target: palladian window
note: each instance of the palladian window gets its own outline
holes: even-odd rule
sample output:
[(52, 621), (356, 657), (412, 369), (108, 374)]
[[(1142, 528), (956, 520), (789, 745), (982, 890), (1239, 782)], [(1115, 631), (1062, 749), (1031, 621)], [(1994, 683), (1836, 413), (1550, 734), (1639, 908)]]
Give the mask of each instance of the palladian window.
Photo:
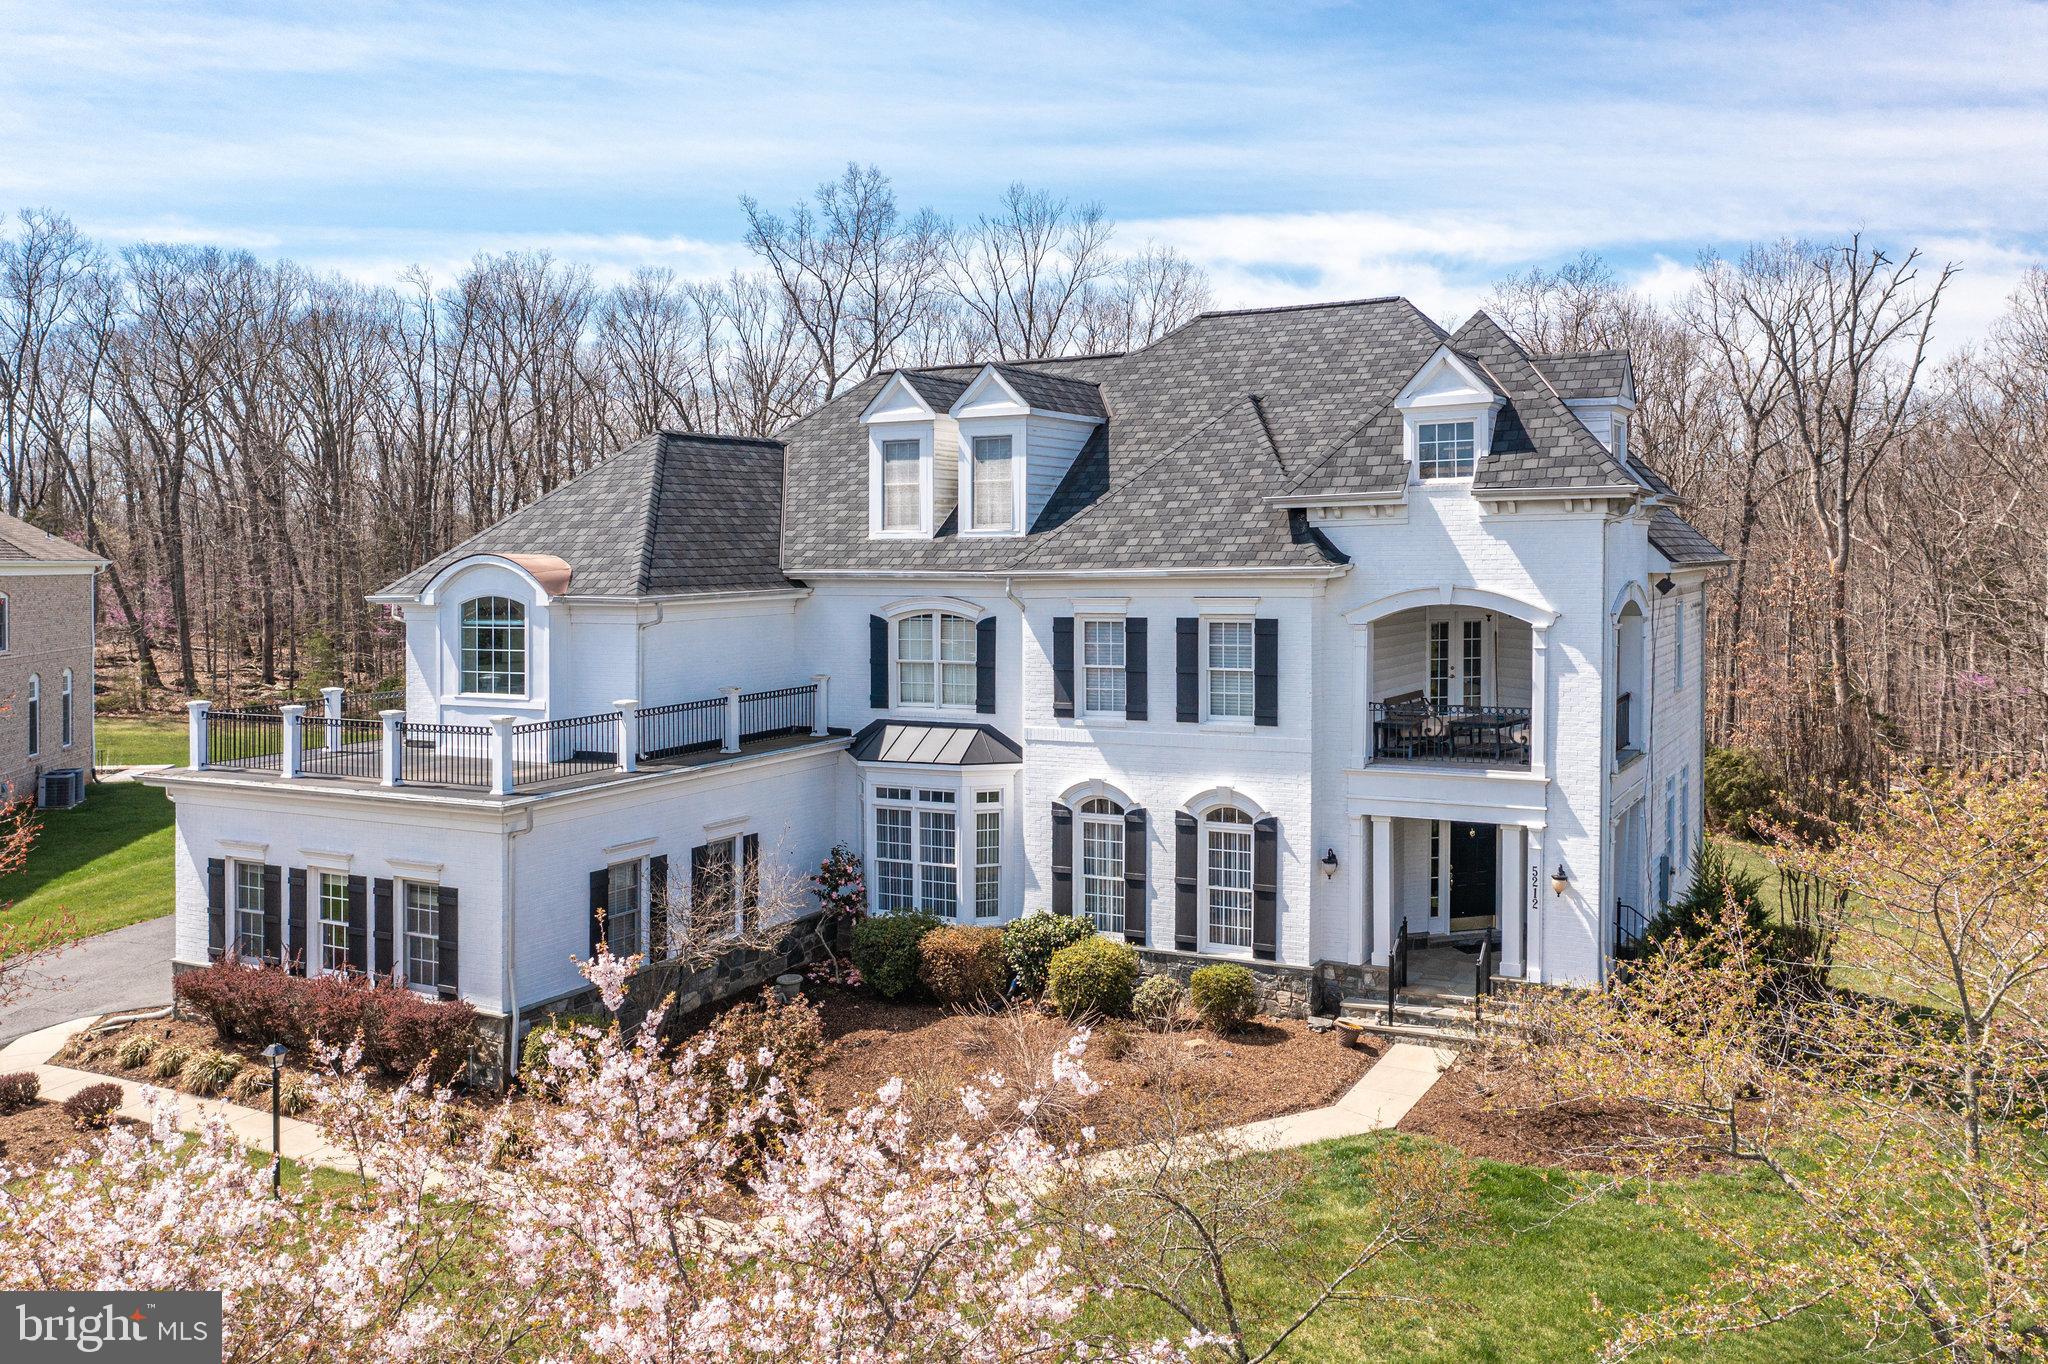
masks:
[(491, 596), (474, 599), (463, 604), (461, 618), (461, 691), (471, 694), (524, 695), (527, 689), (527, 643), (524, 605), (508, 598)]

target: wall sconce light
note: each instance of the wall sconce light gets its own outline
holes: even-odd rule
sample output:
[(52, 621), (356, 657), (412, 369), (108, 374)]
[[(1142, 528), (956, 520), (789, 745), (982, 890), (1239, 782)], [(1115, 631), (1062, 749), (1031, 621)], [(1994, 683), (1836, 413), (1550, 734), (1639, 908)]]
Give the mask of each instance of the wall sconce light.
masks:
[(1658, 579), (1655, 585), (1657, 592), (1661, 595), (1668, 594), (1675, 585), (1673, 579), (1667, 574)]
[(1554, 894), (1560, 896), (1564, 895), (1569, 883), (1569, 878), (1564, 866), (1561, 862), (1552, 875), (1550, 884)]
[(1320, 862), (1326, 878), (1333, 878), (1338, 869), (1339, 863), (1333, 847), (1327, 850)]

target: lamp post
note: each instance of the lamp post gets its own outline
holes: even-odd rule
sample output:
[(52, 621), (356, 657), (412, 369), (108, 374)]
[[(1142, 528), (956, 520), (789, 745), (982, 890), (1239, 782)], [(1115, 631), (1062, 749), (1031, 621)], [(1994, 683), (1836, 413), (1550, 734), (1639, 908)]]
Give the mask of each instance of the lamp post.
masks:
[(260, 1053), (270, 1066), (272, 1098), (273, 1142), (272, 1183), (274, 1197), (281, 1197), (281, 1069), (287, 1050), (282, 1044), (272, 1043)]

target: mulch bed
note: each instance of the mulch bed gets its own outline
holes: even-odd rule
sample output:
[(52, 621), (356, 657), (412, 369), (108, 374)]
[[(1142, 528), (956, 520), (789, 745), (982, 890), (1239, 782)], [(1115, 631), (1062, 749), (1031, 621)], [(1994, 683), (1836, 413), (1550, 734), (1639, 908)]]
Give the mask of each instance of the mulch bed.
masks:
[[(58, 1103), (39, 1101), (13, 1113), (0, 1115), (0, 1160), (11, 1166), (48, 1166), (72, 1149), (96, 1143), (102, 1134), (98, 1131), (78, 1128)], [(115, 1118), (115, 1123), (133, 1125), (129, 1119)]]
[(1705, 1132), (1701, 1125), (1633, 1103), (1551, 1102), (1515, 1066), (1514, 1059), (1467, 1055), (1446, 1072), (1398, 1124), (1398, 1130), (1438, 1139), (1471, 1156), (1515, 1164), (1602, 1173), (1632, 1172), (1643, 1168), (1651, 1154), (1658, 1174), (1675, 1176), (1727, 1170), (1727, 1159), (1692, 1140)]
[[(1076, 1104), (1063, 1126), (1093, 1126), (1099, 1141), (1111, 1144), (1144, 1137), (1133, 1115), (1146, 1096), (1170, 1085), (1201, 1128), (1227, 1126), (1325, 1106), (1353, 1086), (1384, 1047), (1346, 1048), (1334, 1032), (1311, 1033), (1302, 1020), (1261, 1018), (1241, 1034), (1224, 1037), (1190, 1029), (1158, 1034), (1128, 1023), (1096, 1027), (1083, 1065), (1102, 1091)], [(869, 1100), (890, 1077), (902, 1077), (912, 1114), (942, 1120), (953, 1112), (956, 1092), (993, 1070), (1019, 1076), (1064, 1044), (1074, 1029), (1066, 1020), (1026, 1007), (996, 1013), (949, 1011), (930, 1004), (889, 1002), (864, 993), (830, 989), (812, 994), (820, 1009), (827, 1042), (807, 1090), (827, 1108), (845, 1109)]]
[[(257, 1043), (222, 1040), (210, 1024), (194, 1020), (172, 1018), (141, 1022), (89, 1041), (83, 1032), (50, 1059), (53, 1064), (188, 1093), (178, 1077), (158, 1078), (151, 1073), (148, 1063), (130, 1071), (119, 1066), (114, 1051), (122, 1041), (139, 1034), (153, 1036), (160, 1045), (179, 1044), (194, 1052), (216, 1050), (242, 1059), (245, 1069), (268, 1075), (268, 1065)], [(308, 1066), (313, 1057), (294, 1053), (282, 1068), (284, 1075), (309, 1086), (315, 1075), (323, 1073)], [(369, 1070), (368, 1075), (372, 1088), (388, 1088), (400, 1083)], [(249, 1101), (255, 1107), (267, 1109), (270, 1103), (267, 1082), (262, 1093)], [(234, 1099), (224, 1092), (199, 1097), (234, 1103)], [(97, 1047), (96, 1054), (84, 1054), (85, 1049)]]

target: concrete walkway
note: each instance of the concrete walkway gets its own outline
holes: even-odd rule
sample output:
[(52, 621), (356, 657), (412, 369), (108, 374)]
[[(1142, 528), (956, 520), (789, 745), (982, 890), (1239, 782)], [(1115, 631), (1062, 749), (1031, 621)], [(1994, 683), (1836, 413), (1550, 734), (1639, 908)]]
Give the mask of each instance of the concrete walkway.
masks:
[[(136, 1081), (50, 1064), (48, 1059), (99, 1017), (95, 1014), (47, 1027), (0, 1046), (0, 1075), (28, 1071), (38, 1075), (41, 1099), (58, 1103), (90, 1084), (110, 1083), (121, 1086), (124, 1096), (120, 1115), (148, 1123), (152, 1115), (142, 1096), (144, 1085)], [(258, 1152), (271, 1151), (271, 1112), (167, 1090), (177, 1103), (179, 1129), (196, 1133), (204, 1118), (218, 1115), (238, 1142)], [(348, 1154), (328, 1141), (318, 1126), (287, 1116), (281, 1120), (281, 1149), (283, 1156), (303, 1164), (347, 1168)]]
[(166, 915), (81, 939), (63, 951), (21, 971), (22, 995), (0, 1011), (0, 1045), (68, 1020), (160, 1006), (171, 1003), (171, 962), (174, 940), (174, 915)]

